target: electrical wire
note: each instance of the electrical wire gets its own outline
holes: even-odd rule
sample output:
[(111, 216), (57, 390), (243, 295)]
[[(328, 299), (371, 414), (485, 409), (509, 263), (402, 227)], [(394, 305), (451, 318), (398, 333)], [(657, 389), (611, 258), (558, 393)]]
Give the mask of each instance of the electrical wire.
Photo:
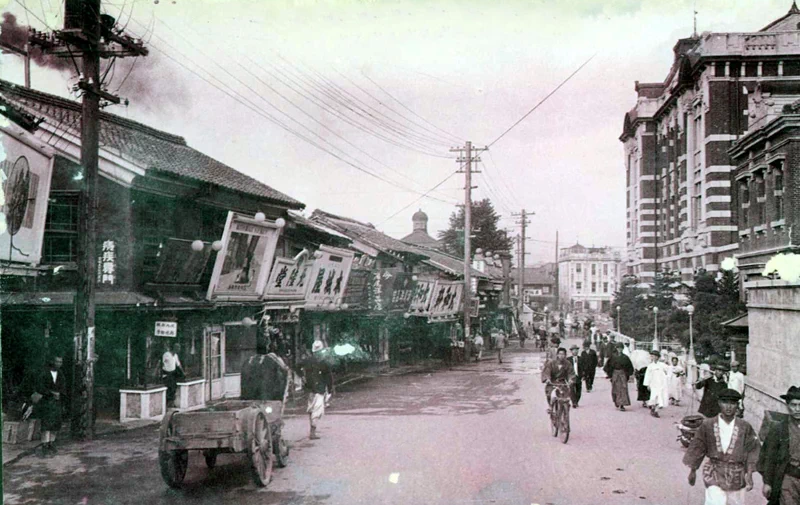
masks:
[(459, 173), (456, 171), (451, 173), (445, 178), (425, 193), (397, 211), (379, 223), (376, 227), (377, 228), (395, 217), (424, 198), (443, 184), (456, 174)]
[[(522, 207), (521, 199), (518, 199), (516, 194), (507, 183), (505, 178), (499, 175), (499, 170), (495, 161), (492, 154), (491, 150), (487, 150), (488, 154), (491, 161), (494, 167), (495, 173), (498, 173), (498, 177), (508, 192), (513, 202), (517, 204), (517, 207)], [(488, 171), (488, 167), (484, 164), (484, 169)]]
[(491, 147), (525, 119), (570, 80), (594, 58), (597, 52), (590, 57), (546, 96), (509, 128), (487, 146), (487, 147)]

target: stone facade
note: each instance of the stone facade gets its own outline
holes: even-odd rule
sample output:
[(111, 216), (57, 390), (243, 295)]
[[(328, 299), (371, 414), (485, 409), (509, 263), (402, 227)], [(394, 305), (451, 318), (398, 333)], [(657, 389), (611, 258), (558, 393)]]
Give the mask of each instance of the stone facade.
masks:
[(571, 247), (562, 249), (559, 254), (558, 273), (559, 286), (558, 291), (560, 309), (571, 311), (599, 311), (608, 312), (614, 293), (618, 288), (622, 273), (621, 252), (605, 247), (587, 247), (577, 244)]

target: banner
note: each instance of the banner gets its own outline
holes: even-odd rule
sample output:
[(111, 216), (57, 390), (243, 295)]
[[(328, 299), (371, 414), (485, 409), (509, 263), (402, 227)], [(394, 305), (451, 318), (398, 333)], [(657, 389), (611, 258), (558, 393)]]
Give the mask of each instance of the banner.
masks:
[(313, 264), (311, 261), (302, 261), (298, 264), (294, 259), (279, 257), (275, 261), (264, 295), (266, 299), (302, 299), (307, 290)]
[(415, 287), (410, 306), (410, 310), (412, 313), (423, 314), (427, 314), (429, 305), (435, 288), (436, 281), (432, 280), (418, 280)]
[(463, 282), (437, 281), (431, 302), (429, 312), (430, 316), (435, 317), (452, 316), (457, 314), (461, 308), (461, 301), (464, 286)]
[(229, 211), (223, 235), (223, 248), (217, 255), (207, 295), (207, 299), (232, 300), (259, 300), (264, 292), (281, 228), (274, 222), (258, 220)]
[(409, 309), (410, 303), (415, 292), (415, 287), (416, 283), (413, 279), (413, 275), (409, 273), (398, 273), (394, 274), (390, 296), (386, 303), (387, 309), (391, 311), (401, 311), (405, 312)]
[[(0, 131), (5, 158), (0, 161), (0, 180), (3, 190), (4, 202), (0, 210), (6, 225), (0, 234), (0, 261), (21, 263), (35, 266), (41, 262), (45, 225), (53, 166), (53, 154), (41, 148), (34, 148), (42, 142), (33, 143), (22, 130), (12, 127), (3, 127)], [(77, 229), (68, 231), (77, 232)]]
[(315, 256), (315, 260), (311, 272), (309, 290), (306, 295), (306, 306), (325, 308), (334, 308), (342, 303), (355, 253), (347, 250), (321, 245)]
[(350, 273), (343, 300), (351, 309), (356, 308), (361, 308), (365, 309), (369, 307), (369, 290), (371, 285), (372, 271), (363, 269), (353, 269)]

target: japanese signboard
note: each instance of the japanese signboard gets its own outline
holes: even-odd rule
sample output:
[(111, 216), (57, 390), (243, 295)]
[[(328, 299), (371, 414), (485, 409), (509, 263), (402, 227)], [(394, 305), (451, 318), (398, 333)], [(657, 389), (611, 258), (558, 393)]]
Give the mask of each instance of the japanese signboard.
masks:
[(192, 241), (174, 238), (168, 238), (161, 246), (158, 254), (159, 258), (159, 265), (157, 274), (154, 279), (154, 283), (165, 284), (199, 284), (208, 263), (212, 250), (211, 245), (206, 243), (201, 251), (193, 251), (192, 246)]
[(437, 281), (431, 302), (429, 307), (429, 315), (435, 317), (452, 316), (458, 313), (461, 307), (461, 301), (463, 293), (463, 282)]
[(223, 235), (223, 246), (216, 259), (207, 295), (208, 299), (231, 300), (259, 300), (263, 295), (269, 275), (281, 227), (270, 221), (258, 221), (240, 214), (229, 212)]
[(343, 303), (348, 304), (350, 308), (367, 308), (369, 305), (369, 290), (371, 286), (370, 282), (372, 277), (373, 272), (365, 269), (353, 269), (350, 273), (343, 300)]
[(310, 261), (304, 261), (298, 262), (290, 258), (276, 258), (265, 292), (265, 298), (270, 299), (276, 299), (303, 298), (307, 290), (311, 272), (314, 264)]
[(415, 287), (410, 306), (411, 313), (426, 314), (433, 294), (436, 282), (433, 280), (418, 280)]
[(97, 283), (103, 285), (114, 285), (116, 282), (116, 242), (113, 240), (103, 240), (101, 243), (101, 251), (98, 257), (97, 279)]
[[(2, 143), (0, 162), (0, 182), (2, 186), (4, 198), (0, 211), (6, 226), (0, 232), (0, 261), (37, 265), (41, 262), (44, 233), (53, 164), (53, 157), (49, 149), (40, 146), (37, 140), (15, 126), (0, 127), (0, 136)], [(74, 223), (64, 223), (66, 227)]]
[(322, 245), (317, 253), (311, 272), (309, 290), (306, 295), (306, 306), (314, 306), (322, 308), (332, 308), (341, 304), (347, 284), (354, 256), (354, 252)]
[(394, 274), (390, 292), (389, 292), (385, 302), (386, 308), (391, 311), (398, 310), (404, 311), (408, 310), (410, 304), (414, 293), (415, 282), (412, 275), (408, 273), (398, 273)]
[(159, 321), (155, 321), (155, 337), (177, 337), (177, 322)]

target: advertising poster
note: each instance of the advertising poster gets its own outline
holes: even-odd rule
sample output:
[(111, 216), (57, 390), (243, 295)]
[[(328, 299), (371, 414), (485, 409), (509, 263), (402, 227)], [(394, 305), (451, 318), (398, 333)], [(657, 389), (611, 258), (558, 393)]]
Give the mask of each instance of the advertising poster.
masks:
[(416, 284), (410, 306), (411, 313), (426, 314), (428, 311), (428, 307), (434, 291), (436, 283), (434, 280), (418, 280)]
[(281, 258), (275, 258), (275, 260), (264, 295), (266, 299), (302, 299), (306, 293), (313, 263), (307, 260), (298, 262), (291, 258)]
[(0, 183), (3, 189), (4, 201), (0, 207), (6, 225), (0, 234), (0, 261), (25, 264), (32, 266), (38, 265), (41, 261), (45, 226), (53, 163), (52, 153), (43, 147), (39, 147), (34, 138), (15, 127), (2, 127), (0, 131), (4, 159), (0, 160)]
[(392, 285), (391, 296), (388, 301), (387, 306), (390, 311), (407, 311), (410, 305), (413, 296), (415, 292), (416, 283), (413, 279), (413, 275), (409, 273), (398, 273), (394, 275)]
[(306, 305), (324, 308), (332, 308), (341, 304), (343, 299), (355, 253), (350, 251), (322, 245), (316, 254), (310, 278), (309, 290), (306, 295)]
[(223, 248), (217, 255), (207, 297), (222, 300), (259, 300), (264, 292), (281, 228), (272, 221), (259, 221), (243, 215), (229, 212), (223, 236)]
[(369, 291), (371, 284), (372, 271), (363, 269), (353, 269), (350, 273), (343, 300), (343, 303), (347, 303), (350, 308), (368, 308), (369, 304), (370, 295)]
[(461, 307), (461, 300), (463, 293), (463, 282), (437, 281), (432, 299), (430, 304), (429, 315), (435, 317), (452, 316), (458, 313)]

